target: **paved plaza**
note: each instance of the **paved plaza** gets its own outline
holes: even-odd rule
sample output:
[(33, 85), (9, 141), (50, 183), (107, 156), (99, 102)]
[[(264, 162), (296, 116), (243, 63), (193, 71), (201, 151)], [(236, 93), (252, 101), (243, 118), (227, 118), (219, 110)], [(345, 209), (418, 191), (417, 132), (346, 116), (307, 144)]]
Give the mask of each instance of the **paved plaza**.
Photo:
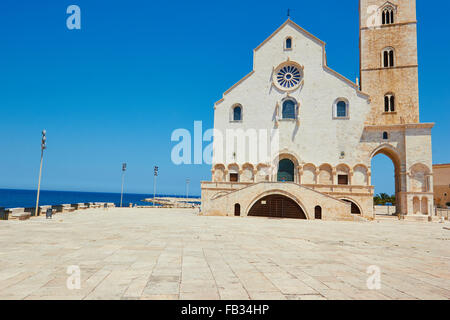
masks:
[[(51, 221), (41, 217), (26, 221), (0, 221), (0, 299), (309, 299), (450, 299), (450, 230), (445, 229), (449, 224), (408, 222), (403, 221), (357, 222), (336, 222), (199, 216), (192, 209), (117, 209), (97, 209), (57, 215)], [(371, 266), (381, 269), (381, 290), (369, 290), (367, 284), (370, 275), (366, 270)], [(70, 289), (76, 282), (76, 273), (67, 274), (69, 266), (76, 266), (68, 271), (80, 269), (80, 288)]]

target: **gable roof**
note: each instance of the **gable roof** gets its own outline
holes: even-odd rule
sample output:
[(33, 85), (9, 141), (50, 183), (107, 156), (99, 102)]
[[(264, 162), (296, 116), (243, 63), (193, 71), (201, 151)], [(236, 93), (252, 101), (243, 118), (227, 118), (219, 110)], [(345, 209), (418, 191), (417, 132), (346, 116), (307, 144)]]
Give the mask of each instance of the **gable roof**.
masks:
[(309, 38), (310, 38), (321, 45), (325, 47), (326, 43), (319, 39), (309, 32), (304, 29), (294, 22), (289, 18), (284, 22), (284, 23), (267, 38), (256, 48), (255, 47), (254, 52), (258, 51), (263, 45), (271, 39), (288, 24), (292, 26), (295, 29)]
[[(328, 67), (325, 47), (326, 43), (304, 29), (294, 22), (289, 18), (267, 38), (257, 47), (253, 50), (254, 54), (270, 40), (279, 32), (285, 27), (289, 25), (304, 35), (317, 43), (322, 46), (323, 56), (323, 66), (325, 70), (331, 73), (338, 78), (354, 88), (357, 92), (359, 94), (368, 99), (370, 98), (370, 95), (361, 91), (359, 85), (355, 83), (339, 73)], [(243, 78), (236, 83), (231, 87), (224, 93), (222, 98), (214, 104), (214, 109), (219, 104), (224, 101), (225, 96), (230, 92), (236, 87), (248, 78), (255, 72), (254, 65), (252, 71)], [(253, 64), (255, 59), (253, 57)]]

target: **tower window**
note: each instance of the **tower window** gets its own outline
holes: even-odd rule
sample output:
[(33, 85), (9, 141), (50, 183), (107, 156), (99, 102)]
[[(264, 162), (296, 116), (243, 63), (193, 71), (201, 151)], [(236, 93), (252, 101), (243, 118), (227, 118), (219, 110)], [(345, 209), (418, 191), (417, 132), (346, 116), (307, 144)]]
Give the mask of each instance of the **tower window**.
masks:
[(285, 100), (287, 101), (283, 102), (282, 111), (282, 119), (296, 119), (296, 103), (292, 100)]
[(394, 24), (394, 10), (392, 7), (388, 7), (384, 9), (382, 13), (382, 24), (385, 25)]
[(285, 44), (285, 49), (292, 49), (292, 38), (287, 38)]
[(383, 65), (385, 68), (394, 67), (394, 51), (392, 48), (388, 48), (383, 51)]
[(388, 140), (389, 136), (387, 132), (383, 132), (383, 140)]
[(392, 94), (386, 94), (384, 98), (385, 110), (385, 112), (395, 112), (395, 96)]

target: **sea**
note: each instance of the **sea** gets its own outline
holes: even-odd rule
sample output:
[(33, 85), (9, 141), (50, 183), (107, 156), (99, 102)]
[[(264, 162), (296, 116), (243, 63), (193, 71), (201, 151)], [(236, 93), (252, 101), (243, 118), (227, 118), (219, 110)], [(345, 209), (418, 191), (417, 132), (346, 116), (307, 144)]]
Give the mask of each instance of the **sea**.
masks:
[[(92, 202), (104, 202), (113, 203), (117, 206), (119, 206), (121, 197), (120, 193), (81, 192), (65, 191), (53, 191), (41, 190), (40, 195), (39, 205), (49, 205), (70, 204)], [(0, 208), (22, 208), (35, 207), (36, 203), (37, 190), (0, 189)], [(142, 206), (151, 206), (152, 203), (142, 201), (145, 199), (153, 198), (153, 194), (139, 194), (123, 193), (123, 206), (129, 206), (130, 203)], [(183, 198), (186, 196), (172, 195), (166, 195), (158, 194), (157, 197), (170, 197)], [(190, 198), (199, 199), (200, 203), (200, 196), (189, 196)]]

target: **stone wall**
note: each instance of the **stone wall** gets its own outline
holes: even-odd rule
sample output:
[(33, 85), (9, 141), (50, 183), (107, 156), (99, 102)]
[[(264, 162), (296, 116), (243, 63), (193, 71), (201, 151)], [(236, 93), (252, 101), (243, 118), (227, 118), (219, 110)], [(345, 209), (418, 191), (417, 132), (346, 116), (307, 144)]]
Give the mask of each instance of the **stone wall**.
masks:
[[(361, 20), (360, 25), (361, 89), (371, 96), (371, 112), (365, 123), (370, 125), (389, 124), (419, 123), (418, 65), (417, 52), (417, 24), (415, 10), (415, 0), (391, 0), (394, 10), (395, 24), (381, 25), (381, 16), (384, 6), (387, 2), (383, 0), (361, 0), (360, 11)], [(392, 48), (394, 52), (394, 67), (385, 68), (383, 64), (383, 51), (387, 48)], [(384, 100), (385, 94), (393, 94), (395, 98), (395, 112), (385, 112)], [(368, 24), (369, 15), (377, 15), (376, 26)], [(370, 7), (375, 5), (379, 8), (377, 12), (372, 12)]]
[(447, 207), (447, 205), (450, 201), (450, 164), (445, 164), (441, 165), (433, 165), (434, 183), (434, 194), (435, 204), (440, 207)]

